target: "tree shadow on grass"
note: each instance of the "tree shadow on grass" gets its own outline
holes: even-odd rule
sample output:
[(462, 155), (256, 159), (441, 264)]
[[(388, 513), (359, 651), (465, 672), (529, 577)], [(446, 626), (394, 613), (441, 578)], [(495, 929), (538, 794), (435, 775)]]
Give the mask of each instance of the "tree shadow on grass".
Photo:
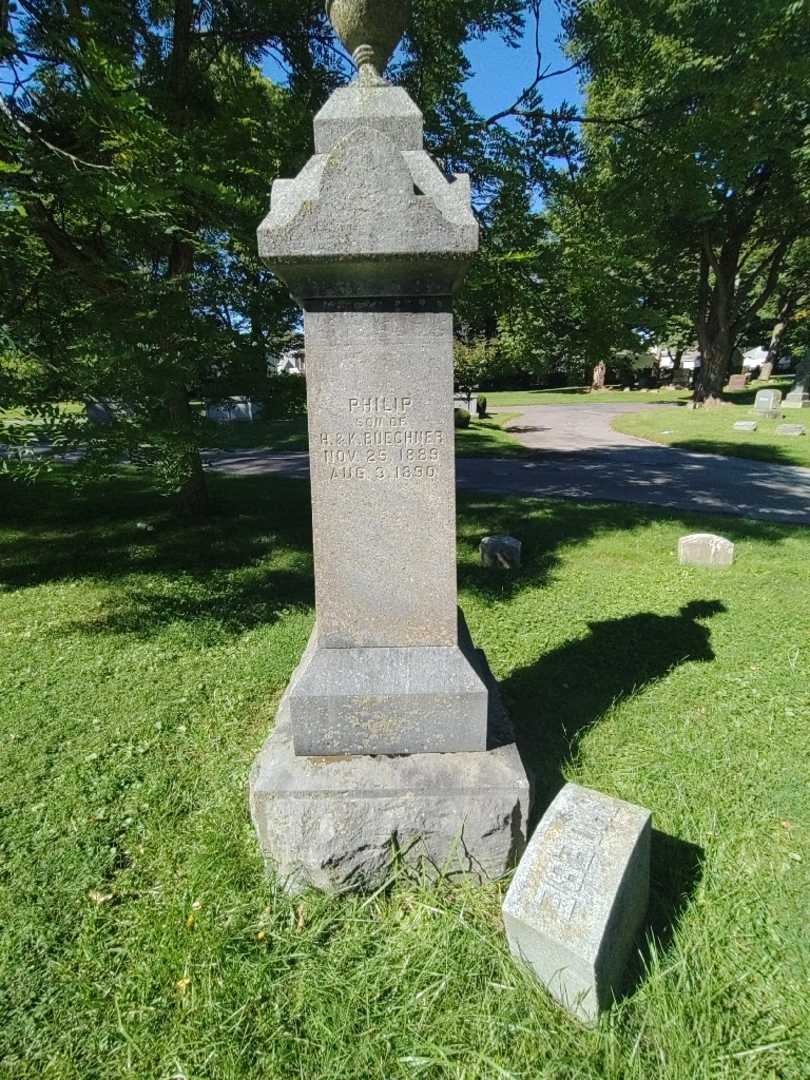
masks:
[(670, 447), (688, 452), (719, 455), (794, 467), (803, 467), (803, 462), (798, 460), (784, 448), (776, 445), (746, 441), (723, 441), (712, 439), (703, 439), (695, 437), (686, 437), (667, 443)]
[[(217, 513), (205, 524), (183, 525), (172, 519), (169, 504), (139, 476), (125, 475), (74, 492), (67, 469), (47, 482), (28, 488), (0, 480), (0, 587), (11, 592), (54, 582), (88, 580), (121, 586), (96, 616), (75, 624), (86, 632), (151, 633), (172, 622), (208, 623), (212, 636), (235, 633), (272, 621), (289, 608), (313, 608), (310, 497), (308, 484), (269, 475), (209, 477)], [(488, 598), (504, 600), (525, 588), (544, 584), (560, 559), (559, 548), (585, 541), (604, 531), (633, 530), (670, 517), (686, 527), (704, 528), (711, 522), (672, 511), (631, 505), (524, 500), (493, 495), (465, 495), (460, 499), (459, 544), (461, 585)], [(510, 575), (480, 567), (477, 552), (479, 539), (489, 531), (517, 534), (524, 541), (524, 568)], [(734, 540), (752, 537), (779, 543), (786, 531), (766, 523), (735, 519), (723, 521), (724, 533)]]
[[(581, 736), (615, 704), (657, 682), (682, 663), (710, 663), (715, 657), (704, 621), (726, 610), (719, 600), (689, 602), (671, 617), (648, 613), (591, 623), (589, 634), (540, 657), (535, 663), (516, 670), (501, 686), (512, 715), (519, 751), (534, 780), (535, 799), (530, 829), (534, 827), (565, 782), (564, 765), (576, 757)], [(699, 847), (654, 830), (651, 854), (651, 896), (645, 933), (647, 944), (628, 976), (628, 988), (632, 989), (642, 976), (652, 948), (665, 949), (700, 880), (703, 852)]]
[(9, 592), (61, 581), (85, 580), (118, 586), (107, 605), (94, 615), (57, 628), (62, 632), (151, 634), (172, 621), (194, 623), (204, 642), (207, 633), (213, 640), (273, 621), (288, 610), (313, 607), (312, 548), (308, 485), (265, 477), (211, 480), (218, 511), (203, 524), (182, 524), (173, 519), (168, 503), (139, 478), (128, 476), (73, 492), (68, 482), (10, 489), (16, 500), (0, 521), (0, 587)]
[[(626, 503), (608, 503), (512, 498), (481, 494), (463, 494), (459, 500), (458, 540), (459, 558), (459, 586), (490, 601), (507, 601), (525, 588), (545, 585), (560, 562), (560, 549), (585, 542), (603, 533), (633, 531), (665, 522), (677, 524), (684, 532), (718, 531), (736, 543), (749, 539), (766, 541), (776, 546), (785, 539), (788, 527), (742, 518), (714, 518), (671, 509)], [(508, 572), (481, 566), (478, 544), (485, 535), (509, 534), (520, 539), (523, 545), (523, 560), (520, 570)]]

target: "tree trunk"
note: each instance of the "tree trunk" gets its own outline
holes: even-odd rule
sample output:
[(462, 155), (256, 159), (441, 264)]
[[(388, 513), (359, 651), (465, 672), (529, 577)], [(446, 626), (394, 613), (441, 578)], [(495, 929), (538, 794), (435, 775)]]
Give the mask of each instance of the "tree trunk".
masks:
[[(205, 517), (209, 511), (208, 489), (194, 426), (194, 418), (189, 402), (188, 387), (179, 379), (167, 388), (167, 410), (173, 434), (177, 441), (176, 464), (180, 479), (177, 494), (178, 508), (183, 516), (191, 518)], [(193, 249), (187, 242), (173, 240), (169, 261), (169, 279), (177, 278), (192, 273), (194, 265)], [(182, 370), (181, 358), (178, 351), (178, 369)]]
[[(176, 464), (179, 476), (176, 505), (183, 516), (192, 519), (204, 518), (210, 510), (207, 481), (203, 468), (190, 405), (188, 389), (180, 374), (183, 370), (181, 344), (175, 345), (178, 377), (167, 389), (167, 410), (173, 434), (177, 441)], [(169, 78), (172, 95), (172, 124), (180, 131), (187, 129), (189, 121), (188, 108), (189, 83), (188, 76), (194, 9), (193, 0), (175, 0)], [(168, 276), (169, 280), (188, 277), (194, 272), (194, 249), (189, 242), (173, 238), (169, 256)], [(183, 283), (178, 283), (178, 287), (187, 299), (188, 294)]]
[[(708, 237), (705, 237), (701, 260), (697, 327), (701, 356), (701, 371), (695, 387), (695, 401), (705, 400), (709, 404), (719, 403), (730, 369), (734, 346), (733, 319), (735, 285), (739, 253), (738, 246), (733, 243), (725, 244), (719, 256), (715, 256)], [(713, 281), (709, 278), (713, 271)]]
[(203, 469), (201, 457), (194, 431), (194, 420), (186, 387), (178, 386), (169, 400), (168, 405), (169, 418), (178, 441), (176, 453), (176, 463), (180, 479), (176, 496), (176, 504), (182, 516), (189, 519), (201, 519), (208, 515), (210, 508), (207, 480)]
[(773, 329), (765, 363), (771, 363), (775, 367), (780, 357), (784, 336), (789, 326), (795, 312), (796, 303), (794, 295), (789, 295), (781, 299), (776, 322)]

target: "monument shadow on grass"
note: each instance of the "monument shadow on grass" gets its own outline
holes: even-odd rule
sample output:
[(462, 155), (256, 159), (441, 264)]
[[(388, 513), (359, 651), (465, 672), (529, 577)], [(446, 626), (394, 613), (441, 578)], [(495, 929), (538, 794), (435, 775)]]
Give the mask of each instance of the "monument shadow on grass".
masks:
[[(589, 634), (540, 657), (535, 663), (519, 669), (501, 684), (515, 727), (519, 750), (535, 785), (532, 830), (566, 780), (562, 766), (576, 754), (579, 739), (613, 704), (646, 688), (683, 663), (710, 663), (715, 657), (710, 641), (710, 631), (702, 622), (727, 609), (719, 600), (689, 602), (673, 617), (647, 613), (591, 623)], [(667, 949), (679, 919), (690, 902), (702, 875), (703, 849), (654, 829), (652, 834), (650, 905), (642, 932), (644, 944), (628, 970), (623, 994), (632, 992), (642, 980), (653, 945), (658, 952)]]

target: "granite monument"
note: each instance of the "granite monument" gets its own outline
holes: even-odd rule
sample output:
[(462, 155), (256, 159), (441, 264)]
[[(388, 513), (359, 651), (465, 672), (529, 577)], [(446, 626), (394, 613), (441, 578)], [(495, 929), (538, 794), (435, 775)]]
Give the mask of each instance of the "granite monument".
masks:
[(316, 628), (284, 697), (275, 730), (258, 759), (251, 779), (251, 806), (263, 849), (292, 889), (311, 883), (328, 890), (377, 882), (395, 847), (423, 861), (493, 876), (506, 870), (523, 849), (530, 789), (485, 658), (474, 646), (457, 605), (452, 345), (452, 297), (478, 247), (478, 226), (471, 210), (469, 177), (444, 175), (423, 148), (423, 116), (404, 90), (387, 83), (381, 75), (406, 25), (408, 3), (379, 0), (329, 0), (326, 11), (359, 70), (353, 83), (336, 91), (314, 120), (315, 153), (296, 178), (273, 183), (270, 213), (258, 229), (259, 252), (304, 309), (316, 603)]

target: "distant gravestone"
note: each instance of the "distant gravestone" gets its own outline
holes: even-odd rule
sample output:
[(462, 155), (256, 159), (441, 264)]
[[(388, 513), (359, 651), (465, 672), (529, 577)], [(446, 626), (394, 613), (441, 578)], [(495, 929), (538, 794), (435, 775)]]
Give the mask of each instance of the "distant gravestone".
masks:
[(803, 425), (795, 424), (782, 424), (776, 430), (776, 435), (795, 437), (804, 436), (806, 433), (806, 429)]
[(756, 396), (754, 404), (754, 410), (759, 417), (774, 419), (781, 417), (782, 394), (780, 390), (774, 389), (765, 389), (759, 391)]
[(234, 397), (218, 402), (209, 402), (206, 407), (206, 415), (208, 419), (218, 423), (251, 422), (261, 417), (263, 410), (261, 404), (253, 401), (248, 397)]
[(648, 810), (570, 783), (560, 792), (538, 826), (519, 865), (502, 908), (511, 953), (526, 964), (562, 1006), (580, 1020), (590, 1024), (597, 1019), (600, 1010), (610, 1005), (621, 985), (626, 964), (646, 914), (649, 895), (651, 816)]
[(93, 400), (85, 402), (85, 411), (88, 421), (96, 425), (107, 426), (123, 419), (131, 418), (134, 414), (131, 406), (123, 402), (106, 400)]
[(726, 389), (730, 391), (744, 390), (748, 384), (749, 378), (748, 374), (734, 374), (730, 376)]
[(774, 364), (770, 362), (766, 362), (760, 367), (759, 380), (766, 381), (772, 377)]
[(522, 542), (514, 537), (502, 535), (484, 537), (480, 544), (480, 555), (482, 566), (489, 568), (507, 569), (509, 570), (519, 568), (521, 564), (522, 552)]
[(734, 544), (721, 536), (705, 533), (697, 533), (682, 537), (679, 542), (678, 555), (680, 564), (689, 565), (724, 568), (733, 565), (735, 550)]
[(795, 381), (783, 404), (784, 408), (810, 408), (810, 361), (806, 361), (798, 367)]
[(102, 401), (92, 401), (85, 404), (85, 411), (88, 419), (91, 423), (102, 426), (107, 426), (115, 422), (114, 410), (108, 404)]
[(674, 387), (680, 389), (690, 388), (691, 382), (691, 373), (687, 370), (682, 368), (674, 370), (671, 377), (671, 382)]
[(758, 429), (758, 423), (755, 421), (737, 421), (733, 426), (734, 430), (750, 432), (756, 432)]

